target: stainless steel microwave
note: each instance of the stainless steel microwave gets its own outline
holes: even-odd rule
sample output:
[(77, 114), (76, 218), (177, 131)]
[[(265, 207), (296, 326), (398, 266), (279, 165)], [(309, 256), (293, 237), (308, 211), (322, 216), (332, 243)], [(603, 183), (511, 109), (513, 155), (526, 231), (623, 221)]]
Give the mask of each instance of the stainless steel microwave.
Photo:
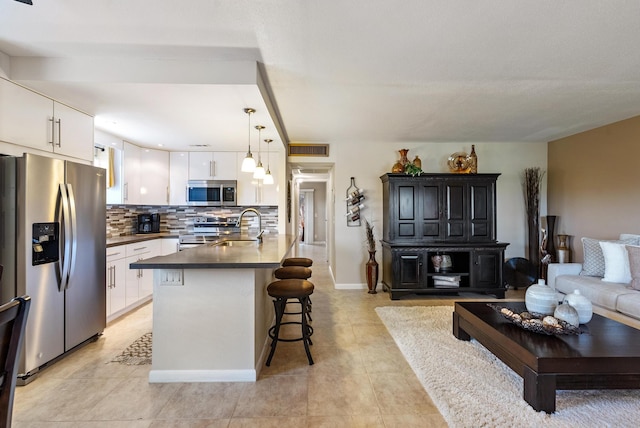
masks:
[(237, 205), (237, 181), (233, 180), (189, 180), (186, 191), (186, 199), (188, 205), (201, 206), (233, 206)]

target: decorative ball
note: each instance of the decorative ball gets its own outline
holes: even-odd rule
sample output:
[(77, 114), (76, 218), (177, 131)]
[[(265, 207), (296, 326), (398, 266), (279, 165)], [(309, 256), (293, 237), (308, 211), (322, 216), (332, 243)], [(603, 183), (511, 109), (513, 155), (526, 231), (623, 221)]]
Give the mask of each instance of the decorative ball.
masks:
[(540, 279), (537, 284), (534, 284), (528, 287), (525, 294), (525, 304), (528, 311), (546, 315), (552, 315), (557, 305), (558, 301), (556, 292), (546, 285), (544, 280)]
[(568, 304), (564, 303), (558, 306), (557, 306), (554, 312), (554, 317), (558, 319), (566, 322), (574, 327), (578, 327), (580, 323), (578, 313), (575, 308)]
[(589, 299), (584, 296), (582, 296), (579, 290), (576, 290), (572, 293), (566, 295), (563, 302), (568, 304), (577, 310), (579, 321), (582, 324), (588, 323), (592, 319), (593, 313), (592, 304)]

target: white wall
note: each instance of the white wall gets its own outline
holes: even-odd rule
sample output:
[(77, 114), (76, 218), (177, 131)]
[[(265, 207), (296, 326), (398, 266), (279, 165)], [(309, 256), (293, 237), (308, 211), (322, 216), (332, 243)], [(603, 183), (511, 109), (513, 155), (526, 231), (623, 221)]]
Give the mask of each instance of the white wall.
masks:
[[(335, 231), (333, 236), (335, 244), (335, 258), (331, 261), (337, 288), (366, 288), (364, 265), (368, 257), (365, 247), (364, 227), (347, 227), (345, 218), (346, 206), (342, 200), (353, 176), (358, 187), (365, 189), (365, 208), (361, 214), (373, 224), (377, 240), (381, 238), (382, 202), (382, 185), (379, 177), (388, 172), (399, 158), (398, 149), (409, 149), (408, 157), (412, 161), (417, 154), (422, 161), (422, 168), (425, 172), (448, 173), (447, 158), (456, 151), (471, 151), (471, 143), (358, 143), (331, 143), (332, 153), (335, 160)], [(510, 243), (506, 250), (505, 257), (525, 257), (527, 234), (522, 179), (524, 168), (537, 166), (547, 170), (547, 142), (536, 143), (475, 143), (479, 173), (502, 173), (497, 182), (497, 240)], [(541, 192), (541, 216), (546, 215), (546, 175)], [(381, 264), (381, 248), (378, 247), (377, 260)]]

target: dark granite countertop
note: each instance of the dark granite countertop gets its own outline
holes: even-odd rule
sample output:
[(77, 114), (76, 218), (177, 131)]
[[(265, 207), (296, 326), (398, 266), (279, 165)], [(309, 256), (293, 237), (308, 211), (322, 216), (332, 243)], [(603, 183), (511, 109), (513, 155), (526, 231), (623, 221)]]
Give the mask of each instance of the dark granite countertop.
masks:
[(216, 243), (205, 244), (168, 255), (155, 257), (129, 264), (132, 269), (185, 269), (248, 268), (277, 268), (290, 251), (297, 238), (293, 235), (270, 235), (266, 234), (263, 238), (263, 243), (251, 242), (247, 245), (230, 246), (222, 245), (215, 245), (220, 242), (234, 240), (250, 240), (255, 239), (253, 235), (226, 236)]
[(158, 233), (142, 234), (128, 235), (109, 238), (106, 239), (106, 248), (122, 245), (146, 241), (148, 240), (159, 239), (177, 238), (180, 236), (178, 234), (168, 233)]

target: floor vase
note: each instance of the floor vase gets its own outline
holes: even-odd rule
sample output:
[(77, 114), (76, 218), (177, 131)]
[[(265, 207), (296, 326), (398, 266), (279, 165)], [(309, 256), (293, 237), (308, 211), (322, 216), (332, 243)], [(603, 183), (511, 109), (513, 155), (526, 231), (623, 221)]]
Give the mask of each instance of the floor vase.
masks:
[(378, 264), (375, 258), (375, 251), (369, 251), (369, 259), (366, 264), (366, 275), (368, 290), (368, 294), (375, 294), (377, 293), (376, 289), (378, 280)]
[(551, 255), (551, 262), (557, 262), (558, 258), (557, 258), (555, 242), (555, 232), (556, 216), (550, 216), (546, 216), (547, 228), (547, 244), (546, 248), (547, 254)]

